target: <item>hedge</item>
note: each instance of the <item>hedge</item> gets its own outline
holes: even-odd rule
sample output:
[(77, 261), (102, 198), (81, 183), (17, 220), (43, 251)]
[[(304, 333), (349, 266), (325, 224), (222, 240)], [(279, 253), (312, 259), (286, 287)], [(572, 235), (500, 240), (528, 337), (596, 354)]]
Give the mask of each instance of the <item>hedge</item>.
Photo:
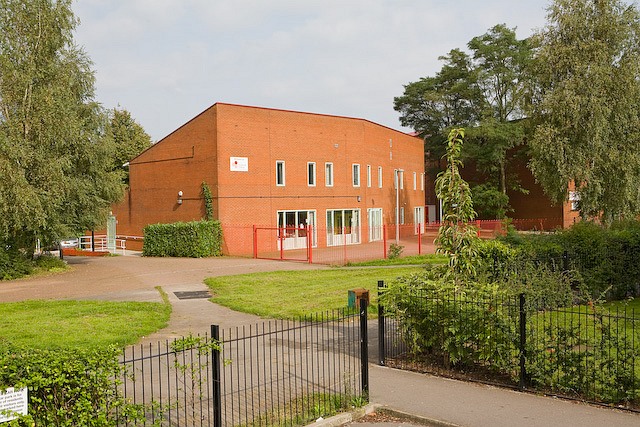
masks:
[(197, 258), (201, 257), (218, 256), (222, 255), (222, 231), (220, 221), (204, 221), (180, 222), (168, 224), (154, 224), (144, 227), (144, 234), (143, 255), (159, 257), (190, 257)]
[[(587, 292), (591, 298), (615, 300), (640, 296), (640, 238), (640, 221), (625, 221), (614, 223), (608, 229), (592, 222), (583, 221), (574, 225), (569, 229), (550, 234), (512, 236), (505, 239), (522, 255), (539, 262), (549, 261), (558, 266), (562, 266), (566, 262), (571, 270), (578, 274), (577, 278), (583, 285), (582, 290)], [(566, 261), (562, 260), (564, 256), (568, 257)]]

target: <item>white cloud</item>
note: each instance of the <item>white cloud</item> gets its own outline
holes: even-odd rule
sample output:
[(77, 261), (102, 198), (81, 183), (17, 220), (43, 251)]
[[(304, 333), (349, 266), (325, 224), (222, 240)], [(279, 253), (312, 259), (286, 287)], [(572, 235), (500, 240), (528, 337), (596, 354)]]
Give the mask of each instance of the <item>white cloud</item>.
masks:
[(454, 2), (439, 0), (214, 0), (79, 0), (73, 9), (82, 20), (75, 39), (96, 63), (98, 100), (108, 107), (119, 105), (129, 110), (155, 139), (161, 138), (207, 107), (219, 101), (366, 118), (399, 129), (397, 116), (392, 107), (393, 97), (402, 94), (403, 85), (436, 72), (442, 66), (437, 57), (456, 47), (464, 48), (470, 39), (498, 23), (517, 26), (519, 37), (529, 36), (532, 28), (543, 26), (546, 1), (468, 0)]

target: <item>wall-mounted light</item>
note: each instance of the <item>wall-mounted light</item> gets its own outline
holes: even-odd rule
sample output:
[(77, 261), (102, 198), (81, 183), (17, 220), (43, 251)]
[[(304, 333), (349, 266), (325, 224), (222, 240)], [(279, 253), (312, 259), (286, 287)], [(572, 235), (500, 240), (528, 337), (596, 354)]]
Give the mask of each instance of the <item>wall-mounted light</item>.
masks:
[(178, 191), (178, 193), (177, 204), (180, 205), (183, 203), (182, 197), (183, 195), (183, 191), (179, 190), (181, 191)]
[(361, 202), (361, 196), (357, 196), (357, 202)]

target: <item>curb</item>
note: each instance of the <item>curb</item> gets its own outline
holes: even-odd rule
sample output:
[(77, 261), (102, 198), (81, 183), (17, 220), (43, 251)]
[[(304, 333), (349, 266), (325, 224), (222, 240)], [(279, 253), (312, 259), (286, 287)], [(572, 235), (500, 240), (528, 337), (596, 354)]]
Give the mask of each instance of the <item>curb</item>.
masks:
[(365, 406), (346, 413), (342, 413), (325, 419), (320, 419), (313, 423), (307, 425), (307, 427), (337, 427), (345, 425), (357, 420), (371, 413), (378, 412), (416, 424), (431, 427), (460, 427), (456, 424), (454, 424), (444, 421), (415, 415), (393, 409), (379, 404), (371, 403)]
[(440, 420), (411, 414), (386, 407), (378, 405), (378, 411), (385, 414), (417, 424), (426, 426), (435, 427), (460, 427), (456, 424), (455, 424)]
[(382, 406), (378, 404), (369, 404), (363, 407), (355, 409), (352, 411), (343, 413), (324, 419), (319, 419), (312, 423), (307, 425), (307, 427), (335, 427), (342, 426), (376, 411), (376, 410)]

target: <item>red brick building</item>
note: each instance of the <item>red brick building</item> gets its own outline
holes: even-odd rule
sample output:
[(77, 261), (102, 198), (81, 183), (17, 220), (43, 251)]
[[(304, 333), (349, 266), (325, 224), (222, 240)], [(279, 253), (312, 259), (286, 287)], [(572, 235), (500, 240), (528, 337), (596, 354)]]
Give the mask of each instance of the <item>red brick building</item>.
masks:
[[(252, 227), (282, 229), (261, 234), (257, 241), (260, 250), (305, 248), (307, 239), (316, 247), (360, 244), (382, 239), (382, 225), (396, 224), (396, 206), (400, 224), (423, 224), (425, 220), (425, 200), (424, 145), (421, 139), (362, 119), (217, 103), (200, 114), (130, 161), (130, 187), (125, 200), (114, 208), (118, 235), (141, 236), (146, 224), (196, 220), (203, 218), (206, 212), (201, 183), (206, 182), (212, 193), (214, 218), (222, 222), (224, 237), (224, 254), (251, 255), (256, 242)], [(396, 175), (400, 184), (396, 190)]]

